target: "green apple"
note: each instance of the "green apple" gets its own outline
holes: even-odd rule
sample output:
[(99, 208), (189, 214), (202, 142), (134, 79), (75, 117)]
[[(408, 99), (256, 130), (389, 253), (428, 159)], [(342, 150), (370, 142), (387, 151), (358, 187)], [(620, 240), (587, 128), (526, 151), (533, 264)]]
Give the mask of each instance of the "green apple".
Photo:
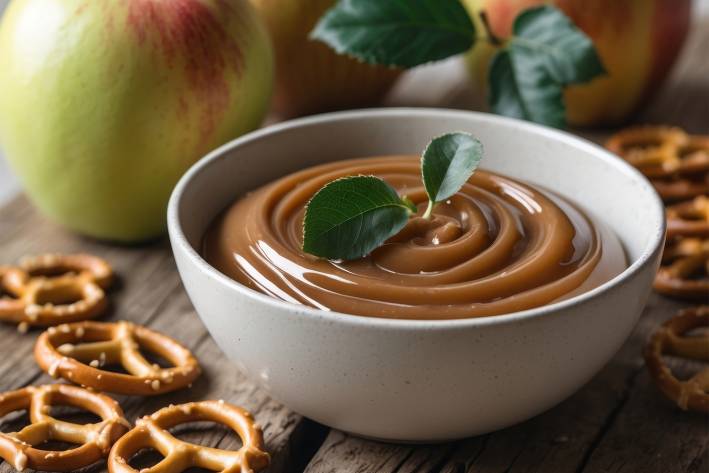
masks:
[(0, 144), (32, 200), (45, 214), (77, 232), (101, 239), (130, 242), (153, 238), (164, 232), (166, 204), (174, 184), (190, 165), (211, 149), (260, 125), (267, 109), (273, 82), (273, 58), (267, 34), (248, 0), (12, 0), (0, 25)]

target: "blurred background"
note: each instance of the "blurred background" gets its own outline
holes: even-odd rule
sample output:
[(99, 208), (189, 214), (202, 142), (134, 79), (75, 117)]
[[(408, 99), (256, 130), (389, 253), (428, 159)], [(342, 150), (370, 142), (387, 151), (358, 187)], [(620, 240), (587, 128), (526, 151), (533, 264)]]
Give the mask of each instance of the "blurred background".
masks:
[[(476, 102), (477, 98), (471, 96), (468, 92), (469, 85), (466, 79), (466, 72), (460, 56), (450, 60), (419, 68), (408, 72), (397, 84), (384, 101), (384, 105), (393, 106), (438, 106), (474, 109), (484, 107)], [(20, 190), (16, 178), (11, 174), (0, 147), (0, 205), (7, 201)], [(709, 0), (694, 0), (694, 26), (709, 15)], [(0, 16), (6, 7), (10, 0), (0, 0)], [(272, 122), (276, 119), (272, 117), (266, 123)], [(674, 70), (674, 74), (678, 72), (679, 67)], [(681, 67), (682, 58), (678, 61)]]

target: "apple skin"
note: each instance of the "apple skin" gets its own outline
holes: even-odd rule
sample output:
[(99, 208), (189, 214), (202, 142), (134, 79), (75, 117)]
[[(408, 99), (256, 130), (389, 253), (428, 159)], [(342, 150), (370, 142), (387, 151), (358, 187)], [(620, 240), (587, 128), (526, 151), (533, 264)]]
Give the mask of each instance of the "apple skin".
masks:
[(165, 232), (167, 200), (177, 180), (191, 164), (211, 149), (258, 126), (266, 113), (272, 88), (273, 72), (272, 52), (265, 29), (247, 0), (12, 0), (0, 26), (0, 144), (33, 202), (49, 217), (75, 231), (96, 238), (122, 242), (133, 242), (155, 238)]
[(391, 88), (402, 73), (400, 69), (369, 65), (352, 58), (337, 54), (322, 42), (309, 39), (308, 36), (324, 12), (335, 4), (335, 0), (250, 0), (263, 18), (271, 37), (276, 57), (276, 76), (274, 96), (274, 111), (285, 118), (335, 110), (376, 105)]
[[(690, 22), (691, 0), (463, 0), (480, 31), (484, 31), (479, 16), (480, 11), (486, 11), (492, 31), (499, 37), (510, 37), (513, 20), (524, 9), (546, 3), (554, 4), (567, 14), (592, 40), (609, 74), (586, 84), (568, 87), (565, 94), (569, 124), (580, 126), (609, 126), (622, 124), (656, 92), (671, 69), (688, 33)], [(467, 60), (474, 80), (481, 90), (486, 89), (488, 64), (495, 49), (480, 41), (468, 55)]]

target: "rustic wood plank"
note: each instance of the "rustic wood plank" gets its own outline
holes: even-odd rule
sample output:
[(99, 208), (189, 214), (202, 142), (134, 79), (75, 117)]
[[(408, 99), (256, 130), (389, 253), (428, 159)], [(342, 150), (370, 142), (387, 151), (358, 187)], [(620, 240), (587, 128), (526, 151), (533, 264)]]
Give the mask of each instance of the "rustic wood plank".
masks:
[(436, 471), (442, 461), (454, 451), (454, 444), (437, 446), (399, 446), (367, 440), (351, 436), (336, 430), (332, 430), (320, 449), (307, 467), (306, 471), (322, 473), (379, 471), (384, 472), (415, 472)]
[[(437, 473), (548, 472), (684, 472), (705, 471), (709, 464), (709, 426), (704, 416), (681, 411), (663, 398), (653, 386), (644, 368), (640, 351), (649, 334), (684, 304), (653, 294), (635, 331), (614, 359), (589, 383), (572, 397), (548, 412), (520, 425), (491, 434), (451, 444), (423, 447), (398, 446), (362, 440), (333, 430), (306, 469), (307, 473), (346, 472), (396, 472), (411, 471)], [(705, 60), (709, 42), (709, 19), (696, 24), (677, 68), (657, 99), (635, 119), (639, 123), (655, 123), (679, 125), (694, 133), (709, 133), (709, 61)], [(478, 108), (481, 100), (465, 84), (461, 83), (435, 98), (438, 104), (455, 108)], [(580, 131), (587, 138), (602, 144), (609, 135), (609, 131)], [(399, 95), (406, 96), (406, 91), (397, 91), (398, 95), (390, 101), (392, 105), (401, 105)], [(673, 363), (674, 368), (687, 370), (689, 363)], [(421, 105), (427, 105), (424, 98), (420, 98)]]
[[(116, 396), (130, 421), (170, 404), (203, 399), (222, 399), (249, 408), (264, 427), (267, 448), (273, 456), (272, 472), (300, 471), (324, 437), (326, 429), (293, 413), (272, 400), (226, 360), (201, 323), (181, 285), (167, 242), (161, 241), (146, 246), (132, 247), (118, 247), (75, 236), (47, 222), (34, 211), (22, 196), (0, 211), (0, 227), (3, 236), (0, 261), (11, 263), (23, 255), (49, 251), (65, 252), (84, 251), (103, 256), (112, 263), (119, 277), (116, 287), (110, 292), (111, 308), (104, 320), (124, 319), (147, 325), (179, 340), (194, 352), (204, 368), (204, 375), (189, 389), (151, 398)], [(0, 362), (0, 392), (31, 384), (53, 383), (52, 378), (40, 372), (32, 357), (32, 349), (38, 330), (25, 335), (18, 333), (14, 326), (3, 324), (0, 328), (3, 346)], [(238, 440), (226, 429), (213, 427), (193, 429), (181, 436), (189, 441), (223, 448), (238, 448)], [(102, 463), (87, 469), (91, 471), (106, 471)], [(8, 464), (0, 464), (0, 472), (14, 471)]]

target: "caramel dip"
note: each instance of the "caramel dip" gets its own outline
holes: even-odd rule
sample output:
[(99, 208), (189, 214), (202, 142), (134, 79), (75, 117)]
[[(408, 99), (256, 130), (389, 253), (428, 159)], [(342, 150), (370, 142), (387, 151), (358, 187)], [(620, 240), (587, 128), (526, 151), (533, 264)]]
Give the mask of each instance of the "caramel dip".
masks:
[[(571, 203), (554, 194), (497, 174), (478, 170), (463, 188), (449, 200), (436, 205), (431, 221), (420, 218), (428, 201), (421, 179), (420, 158), (415, 156), (384, 156), (334, 162), (299, 171), (259, 188), (236, 201), (212, 223), (204, 239), (203, 254), (208, 262), (226, 275), (251, 288), (285, 301), (344, 313), (375, 317), (410, 319), (456, 319), (504, 314), (538, 307), (588, 291), (611, 279), (626, 268), (626, 259), (620, 243), (612, 232), (590, 219)], [(346, 262), (320, 259), (302, 252), (302, 223), (307, 202), (324, 185), (335, 179), (354, 175), (376, 175), (418, 204), (419, 211), (400, 233), (365, 258)]]

